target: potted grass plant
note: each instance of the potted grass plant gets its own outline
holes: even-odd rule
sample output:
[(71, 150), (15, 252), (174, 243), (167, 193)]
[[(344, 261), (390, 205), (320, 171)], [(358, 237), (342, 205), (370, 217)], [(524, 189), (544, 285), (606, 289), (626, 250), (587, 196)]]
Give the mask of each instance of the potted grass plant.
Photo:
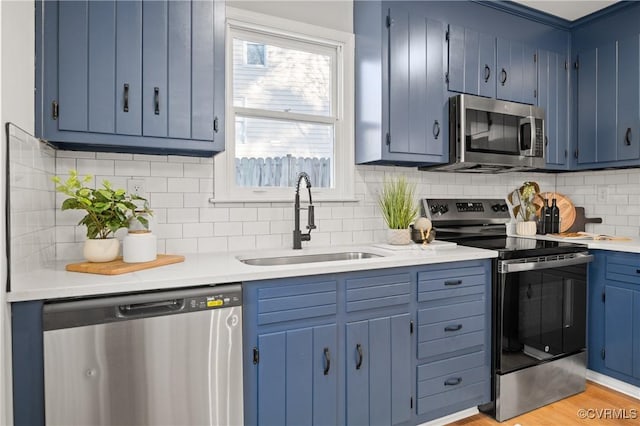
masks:
[(87, 213), (77, 224), (86, 226), (87, 238), (83, 252), (86, 259), (92, 262), (107, 262), (113, 260), (118, 256), (120, 243), (118, 239), (114, 238), (114, 233), (120, 229), (128, 227), (132, 220), (137, 220), (143, 227), (148, 228), (147, 215), (151, 214), (146, 199), (135, 194), (127, 194), (124, 189), (113, 189), (109, 181), (104, 180), (100, 188), (92, 188), (87, 186), (94, 178), (89, 175), (80, 178), (76, 170), (70, 170), (68, 178), (64, 181), (58, 176), (51, 178), (56, 185), (56, 190), (68, 196), (63, 202), (61, 208), (63, 210), (83, 210)]
[(388, 244), (402, 245), (411, 243), (411, 231), (409, 227), (418, 213), (418, 208), (414, 198), (415, 185), (408, 183), (403, 175), (402, 176), (396, 179), (385, 180), (381, 191), (378, 196), (378, 203), (388, 228)]

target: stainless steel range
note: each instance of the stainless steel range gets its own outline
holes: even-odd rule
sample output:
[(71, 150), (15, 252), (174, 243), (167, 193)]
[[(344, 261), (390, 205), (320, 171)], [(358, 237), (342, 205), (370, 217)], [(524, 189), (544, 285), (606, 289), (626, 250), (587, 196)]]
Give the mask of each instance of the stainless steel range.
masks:
[(423, 213), (433, 222), (439, 240), (454, 241), (461, 245), (498, 250), (498, 258), (493, 261), (492, 331), (492, 402), (479, 408), (502, 421), (584, 390), (586, 381), (586, 282), (587, 264), (593, 260), (585, 245), (507, 236), (505, 224), (512, 220), (505, 199), (423, 199), (422, 203)]

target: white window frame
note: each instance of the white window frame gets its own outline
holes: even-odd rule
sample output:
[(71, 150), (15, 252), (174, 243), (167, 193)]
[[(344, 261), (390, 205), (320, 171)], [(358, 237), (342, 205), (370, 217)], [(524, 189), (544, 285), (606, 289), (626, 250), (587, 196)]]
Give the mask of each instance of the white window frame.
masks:
[(235, 118), (238, 111), (246, 108), (235, 108), (233, 102), (233, 37), (235, 33), (255, 33), (264, 35), (265, 39), (270, 35), (287, 39), (292, 42), (319, 46), (324, 52), (328, 46), (335, 49), (336, 72), (332, 108), (332, 121), (334, 125), (333, 188), (312, 187), (313, 199), (319, 201), (354, 201), (355, 160), (354, 153), (354, 34), (239, 9), (227, 7), (225, 76), (226, 94), (225, 101), (226, 105), (225, 118), (226, 132), (225, 151), (214, 158), (214, 193), (211, 202), (288, 202), (293, 200), (293, 188), (269, 187), (241, 187), (236, 185), (235, 168)]

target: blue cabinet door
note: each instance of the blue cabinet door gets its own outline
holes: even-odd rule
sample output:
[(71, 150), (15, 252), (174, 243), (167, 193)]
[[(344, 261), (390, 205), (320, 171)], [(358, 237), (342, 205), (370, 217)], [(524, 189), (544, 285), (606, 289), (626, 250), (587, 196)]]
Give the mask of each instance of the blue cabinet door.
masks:
[(257, 417), (259, 425), (337, 424), (337, 380), (338, 362), (336, 324), (302, 328), (258, 335), (259, 362), (258, 367), (258, 410)]
[(347, 323), (346, 328), (346, 353), (345, 358), (346, 380), (346, 393), (347, 425), (390, 424), (400, 424), (409, 420), (411, 416), (411, 385), (409, 313), (392, 316)]
[(568, 153), (568, 84), (568, 65), (565, 56), (554, 52), (539, 50), (538, 55), (538, 78), (537, 101), (538, 106), (544, 108), (546, 113), (545, 128), (545, 151), (547, 165), (556, 166), (565, 165)]
[(597, 103), (596, 128), (596, 162), (616, 161), (616, 156), (615, 144), (616, 138), (616, 118), (617, 96), (616, 78), (617, 70), (617, 47), (615, 42), (611, 42), (597, 49), (596, 74), (596, 99)]
[(640, 291), (634, 291), (633, 308), (633, 319), (632, 323), (633, 335), (633, 366), (633, 376), (640, 380)]
[(81, 150), (203, 155), (207, 156), (224, 149), (223, 131), (224, 109), (224, 2), (202, 1), (44, 1), (37, 2), (36, 30), (37, 34), (36, 135), (62, 147)]
[(496, 85), (495, 70), (495, 38), (491, 36), (477, 32), (471, 29), (450, 24), (448, 32), (448, 52), (449, 56), (448, 69), (448, 90), (453, 91), (495, 98)]
[(640, 88), (639, 83), (640, 79), (639, 36), (635, 35), (618, 41), (617, 64), (618, 79), (617, 84), (617, 117), (616, 160), (623, 160), (640, 159)]
[(578, 142), (577, 162), (580, 164), (596, 162), (596, 119), (597, 115), (596, 102), (597, 98), (596, 94), (597, 74), (597, 49), (593, 48), (579, 52), (578, 57), (579, 68), (578, 71), (578, 102), (577, 106), (578, 112)]
[(428, 19), (424, 4), (417, 4), (404, 7), (394, 5), (390, 11), (389, 44), (389, 158), (415, 162), (442, 162), (446, 144), (444, 114), (445, 105), (443, 56), (444, 52), (444, 25), (440, 22)]
[(606, 290), (605, 317), (605, 366), (610, 369), (631, 376), (634, 370), (633, 359), (633, 318), (634, 291), (628, 289), (607, 285)]
[(535, 104), (535, 92), (537, 85), (537, 79), (535, 57), (535, 49), (517, 42), (498, 38), (497, 43), (496, 74), (497, 82), (496, 98), (500, 99), (531, 104)]

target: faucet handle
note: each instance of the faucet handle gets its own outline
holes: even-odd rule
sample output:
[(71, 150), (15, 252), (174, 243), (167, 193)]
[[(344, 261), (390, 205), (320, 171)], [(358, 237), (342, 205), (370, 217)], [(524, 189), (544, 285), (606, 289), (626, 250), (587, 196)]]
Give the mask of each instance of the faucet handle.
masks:
[(312, 229), (316, 229), (316, 226), (314, 222), (314, 207), (313, 205), (309, 205), (308, 208), (308, 222), (307, 229), (312, 230)]

